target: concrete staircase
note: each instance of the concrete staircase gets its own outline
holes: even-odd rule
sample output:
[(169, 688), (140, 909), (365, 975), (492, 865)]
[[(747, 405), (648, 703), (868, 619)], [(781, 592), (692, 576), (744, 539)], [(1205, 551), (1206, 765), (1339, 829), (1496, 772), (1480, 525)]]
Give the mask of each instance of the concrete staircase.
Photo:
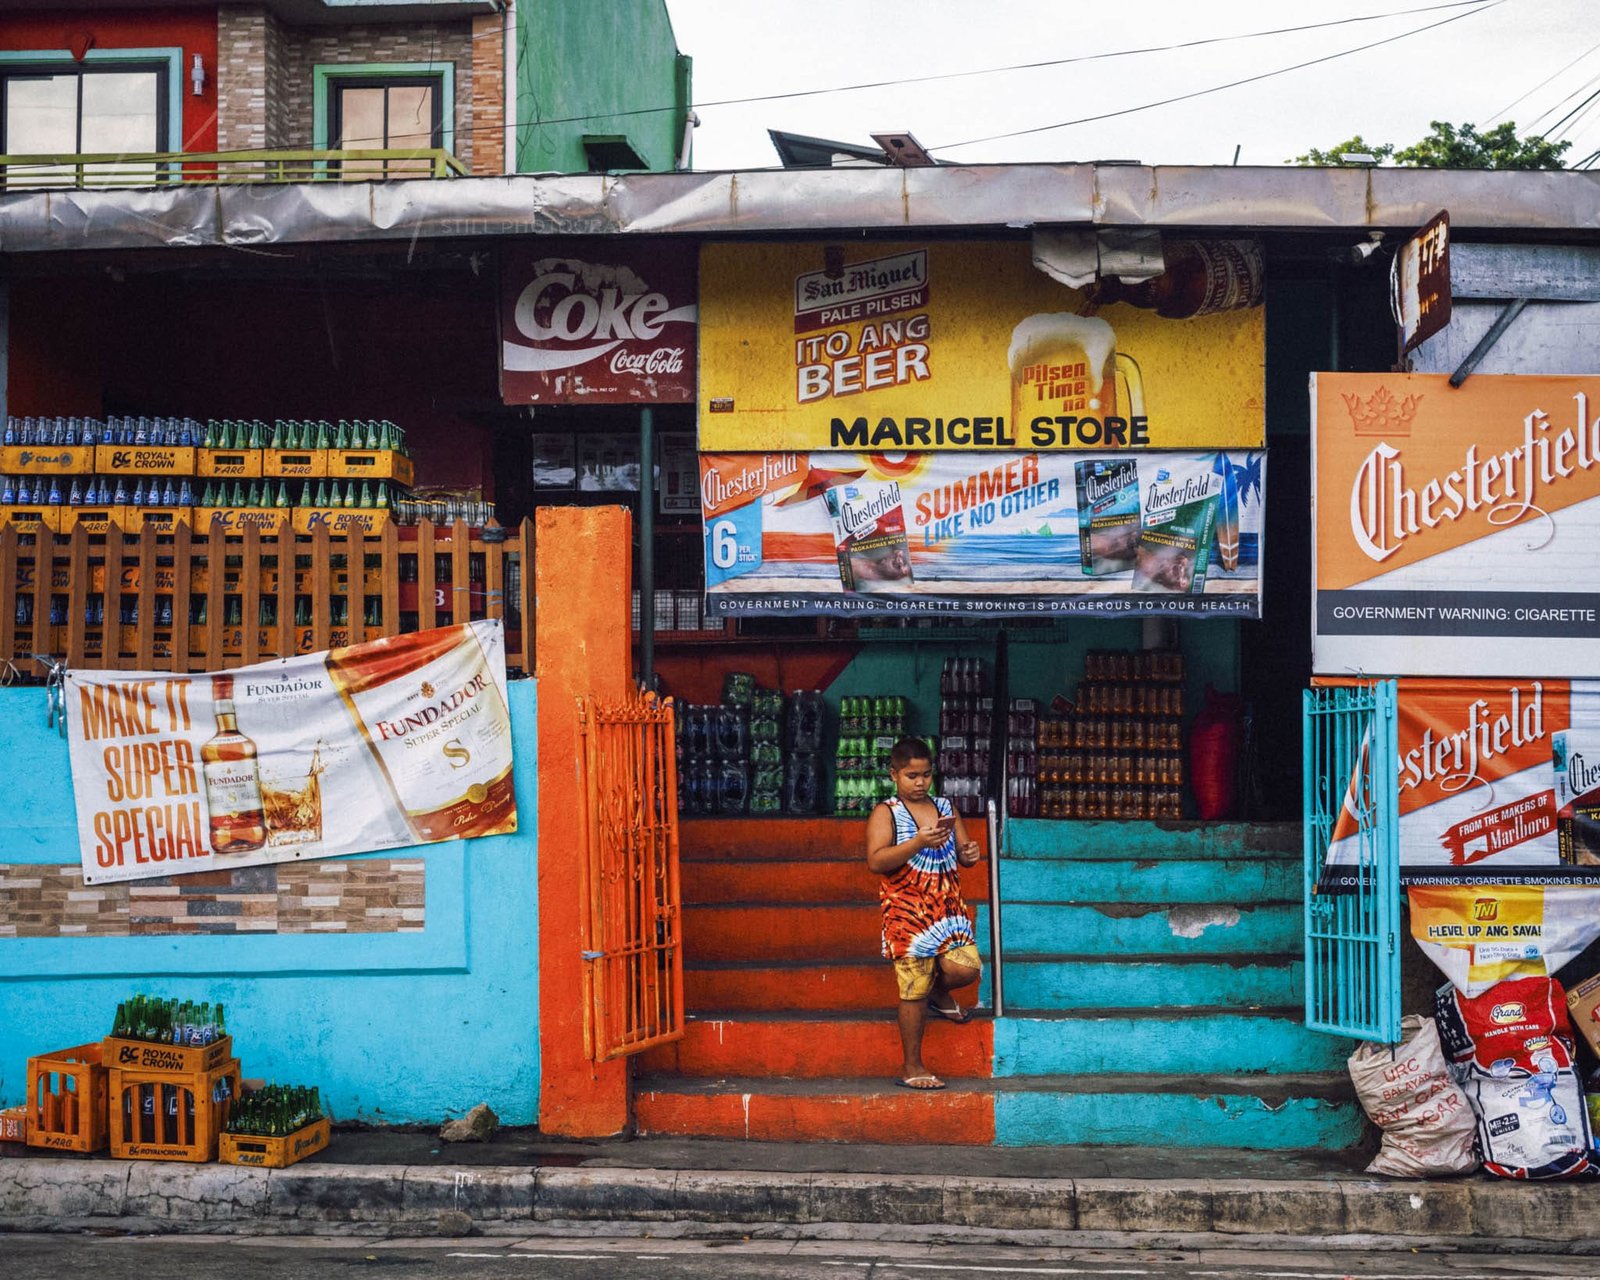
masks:
[(1350, 1043), (1304, 1029), (1299, 830), (1298, 826), (1012, 821), (1002, 871), (1006, 1017), (996, 1025), (996, 1139), (1005, 1144), (1133, 1144), (1280, 1149), (1346, 1147), (1358, 1142), (1365, 1126), (1344, 1069)]
[[(686, 821), (681, 833), (688, 1024), (685, 1040), (653, 1050), (635, 1063), (635, 1121), (639, 1134), (780, 1140), (1027, 1145), (1131, 1145), (1297, 1149), (1351, 1146), (1364, 1129), (1342, 1065), (1350, 1045), (1302, 1028), (1298, 829), (1166, 823), (1013, 822), (1002, 867), (1007, 1017), (956, 1026), (935, 1020), (928, 1027), (924, 1058), (950, 1088), (925, 1095), (894, 1086), (899, 1060), (892, 971), (880, 957), (876, 881), (864, 866), (861, 820)], [(988, 962), (987, 861), (965, 875), (964, 888)], [(990, 1004), (987, 963), (981, 1003)]]
[[(900, 1062), (893, 969), (881, 956), (877, 880), (865, 867), (863, 820), (687, 820), (680, 829), (688, 1023), (685, 1039), (642, 1055), (635, 1077), (635, 1123), (640, 1135), (889, 1143), (993, 1143), (994, 1133), (992, 1082), (993, 1023), (983, 1017), (961, 1027), (932, 1019), (925, 1038), (925, 1060), (950, 1086), (940, 1093), (918, 1093), (894, 1085)], [(986, 863), (964, 873), (963, 892), (978, 912), (979, 947), (987, 955)]]

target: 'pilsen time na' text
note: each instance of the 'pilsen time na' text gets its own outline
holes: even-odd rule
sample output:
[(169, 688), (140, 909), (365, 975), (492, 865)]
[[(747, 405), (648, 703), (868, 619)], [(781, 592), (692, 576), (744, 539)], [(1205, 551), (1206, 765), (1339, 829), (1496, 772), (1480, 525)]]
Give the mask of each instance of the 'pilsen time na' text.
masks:
[(1148, 417), (1036, 416), (1019, 432), (1003, 417), (881, 417), (874, 422), (863, 416), (848, 420), (836, 417), (831, 419), (829, 447), (879, 450), (954, 447), (1009, 449), (1041, 449), (1095, 446), (1106, 448), (1144, 447), (1150, 445)]

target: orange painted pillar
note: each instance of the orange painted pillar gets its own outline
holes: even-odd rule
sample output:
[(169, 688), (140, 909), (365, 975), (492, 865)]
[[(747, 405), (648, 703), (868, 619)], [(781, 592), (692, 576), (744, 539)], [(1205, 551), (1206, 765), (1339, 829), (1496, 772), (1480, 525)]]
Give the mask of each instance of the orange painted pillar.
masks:
[(584, 1045), (584, 972), (578, 921), (589, 905), (582, 900), (583, 857), (578, 700), (583, 697), (620, 698), (632, 689), (631, 634), (632, 515), (624, 508), (545, 507), (536, 513), (535, 591), (536, 595), (539, 778), (538, 823), (539, 1030), (541, 1063), (539, 1128), (547, 1133), (573, 1137), (602, 1137), (622, 1132), (628, 1124), (628, 1061), (591, 1062)]

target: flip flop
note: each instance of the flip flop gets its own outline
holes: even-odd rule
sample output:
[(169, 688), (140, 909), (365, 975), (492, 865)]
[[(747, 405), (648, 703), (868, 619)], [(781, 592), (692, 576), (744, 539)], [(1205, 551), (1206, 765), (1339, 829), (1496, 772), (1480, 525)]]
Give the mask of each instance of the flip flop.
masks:
[(930, 1074), (897, 1079), (895, 1082), (897, 1086), (921, 1092), (928, 1092), (942, 1090), (947, 1087), (945, 1083), (937, 1077)]
[(969, 1016), (964, 1008), (952, 1000), (952, 1005), (947, 1007), (935, 1004), (930, 997), (928, 1004), (929, 1012), (940, 1017), (957, 1024), (964, 1024), (969, 1020)]

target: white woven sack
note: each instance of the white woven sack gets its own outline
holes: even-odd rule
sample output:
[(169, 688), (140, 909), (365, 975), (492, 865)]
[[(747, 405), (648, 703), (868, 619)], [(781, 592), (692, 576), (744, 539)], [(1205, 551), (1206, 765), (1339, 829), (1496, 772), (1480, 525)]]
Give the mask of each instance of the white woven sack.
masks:
[(1348, 1060), (1348, 1068), (1362, 1107), (1382, 1134), (1382, 1146), (1366, 1172), (1401, 1177), (1438, 1177), (1470, 1172), (1479, 1167), (1475, 1143), (1476, 1119), (1464, 1093), (1452, 1077), (1440, 1045), (1435, 1020), (1409, 1014), (1402, 1019), (1402, 1041), (1397, 1047), (1364, 1042)]

